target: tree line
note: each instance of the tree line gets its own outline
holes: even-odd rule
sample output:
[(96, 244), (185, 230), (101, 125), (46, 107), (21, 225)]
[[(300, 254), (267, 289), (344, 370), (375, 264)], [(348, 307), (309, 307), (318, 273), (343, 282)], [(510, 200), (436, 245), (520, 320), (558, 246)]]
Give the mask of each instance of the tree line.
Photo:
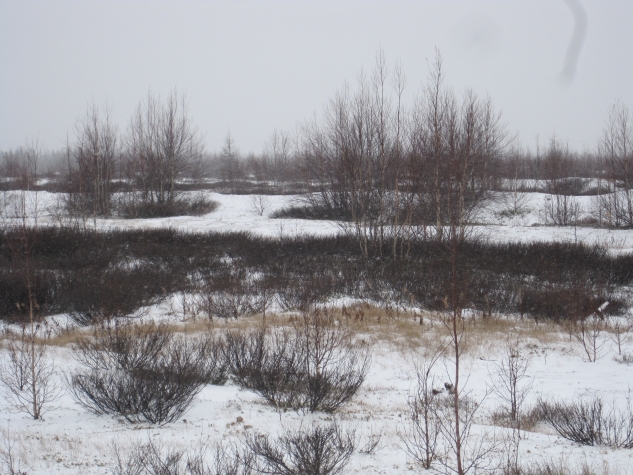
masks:
[[(596, 195), (592, 212), (598, 224), (616, 227), (633, 227), (633, 127), (631, 108), (618, 101), (609, 112), (601, 138), (593, 152), (575, 153), (555, 135), (543, 147), (537, 140), (536, 151), (525, 150), (510, 133), (489, 97), (482, 98), (469, 89), (461, 97), (446, 85), (441, 57), (438, 52), (427, 80), (411, 105), (405, 102), (406, 77), (398, 66), (390, 70), (381, 52), (371, 75), (360, 75), (356, 90), (346, 87), (329, 100), (321, 117), (305, 123), (293, 134), (275, 130), (259, 155), (241, 155), (234, 137), (228, 132), (221, 153), (207, 153), (202, 137), (191, 118), (185, 96), (174, 89), (165, 99), (150, 92), (138, 105), (126, 129), (122, 130), (112, 120), (109, 107), (100, 108), (92, 104), (78, 121), (64, 151), (44, 153), (36, 143), (2, 153), (0, 168), (3, 188), (35, 189), (43, 170), (36, 162), (45, 159), (55, 190), (69, 192), (67, 209), (85, 216), (109, 216), (114, 212), (133, 217), (189, 213), (195, 206), (184, 202), (183, 191), (204, 188), (227, 193), (304, 193), (310, 212), (303, 217), (333, 218), (346, 221), (364, 249), (381, 246), (388, 234), (403, 246), (414, 234), (441, 237), (451, 218), (464, 223), (493, 196), (493, 191), (509, 191), (517, 195), (509, 213), (519, 212), (518, 194), (527, 191), (542, 191), (557, 197), (543, 213), (547, 222), (560, 225), (577, 224), (579, 207), (573, 196), (584, 194)], [(125, 191), (124, 197), (114, 203), (113, 194)]]

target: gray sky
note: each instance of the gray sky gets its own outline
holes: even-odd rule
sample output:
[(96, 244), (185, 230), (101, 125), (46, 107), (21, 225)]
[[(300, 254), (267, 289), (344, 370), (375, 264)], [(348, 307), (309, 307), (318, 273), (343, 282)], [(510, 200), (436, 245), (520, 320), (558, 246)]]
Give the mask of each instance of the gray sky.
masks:
[[(259, 151), (274, 129), (293, 131), (301, 122), (321, 113), (325, 103), (346, 81), (353, 86), (361, 68), (371, 71), (378, 48), (382, 48), (390, 64), (400, 60), (407, 77), (408, 98), (412, 98), (425, 80), (436, 46), (442, 53), (448, 83), (459, 93), (469, 86), (482, 95), (489, 94), (513, 133), (518, 133), (522, 142), (533, 149), (537, 134), (543, 144), (553, 134), (578, 151), (595, 147), (610, 107), (618, 98), (633, 108), (633, 1), (625, 0), (329, 0), (135, 1), (56, 1), (0, 0), (0, 150), (18, 146), (37, 136), (46, 148), (62, 148), (68, 132), (72, 137), (75, 120), (84, 114), (88, 103), (111, 104), (113, 119), (125, 131), (132, 112), (149, 89), (164, 96), (174, 87), (188, 96), (191, 114), (210, 151), (219, 150), (229, 129), (241, 152)], [(580, 1), (586, 13), (587, 27), (582, 47), (569, 50), (570, 39), (577, 38), (572, 7)]]

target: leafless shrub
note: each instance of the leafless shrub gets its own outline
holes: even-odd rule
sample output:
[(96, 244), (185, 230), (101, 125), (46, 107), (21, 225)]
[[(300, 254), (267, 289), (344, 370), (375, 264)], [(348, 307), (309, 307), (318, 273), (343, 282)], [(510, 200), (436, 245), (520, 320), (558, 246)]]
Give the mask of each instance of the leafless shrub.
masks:
[(12, 435), (9, 431), (2, 430), (0, 444), (0, 474), (5, 475), (28, 475), (27, 471), (22, 469), (22, 464), (23, 460), (17, 452), (17, 438)]
[(139, 200), (133, 199), (136, 197), (128, 194), (123, 201), (118, 204), (118, 212), (122, 217), (134, 219), (139, 218), (150, 218), (180, 216), (200, 216), (214, 212), (218, 208), (219, 203), (201, 195), (191, 197), (185, 196), (179, 196), (172, 201), (163, 203)]
[(279, 409), (296, 406), (299, 381), (299, 354), (294, 346), (291, 333), (287, 331), (281, 331), (273, 332), (261, 329), (249, 332), (232, 331), (225, 335), (224, 353), (227, 366), (231, 375), (241, 387), (251, 390)]
[(539, 404), (545, 421), (562, 437), (580, 444), (592, 446), (598, 445), (622, 448), (633, 448), (633, 410), (629, 393), (626, 408), (622, 410), (617, 409), (613, 403), (610, 407), (605, 407), (603, 401), (597, 396), (588, 401), (580, 400), (569, 402), (540, 400)]
[(632, 337), (631, 332), (633, 329), (633, 322), (627, 318), (626, 320), (618, 319), (606, 325), (605, 329), (608, 333), (608, 336), (617, 347), (619, 356), (622, 356), (622, 346), (630, 342)]
[(605, 464), (601, 469), (596, 469), (585, 462), (578, 465), (562, 458), (557, 461), (550, 460), (538, 461), (532, 461), (528, 464), (524, 464), (516, 469), (503, 469), (500, 475), (616, 475), (620, 473), (618, 470), (614, 470)]
[(614, 360), (619, 363), (629, 365), (633, 364), (633, 353), (623, 352), (623, 353), (614, 357)]
[(550, 196), (546, 196), (543, 206), (540, 211), (540, 216), (546, 224), (551, 224), (561, 226), (568, 226), (577, 224), (584, 210), (577, 198), (578, 197), (560, 194), (555, 194)]
[[(187, 451), (175, 448), (166, 448), (164, 443), (150, 439), (146, 444), (136, 443), (124, 455), (122, 448), (114, 444), (115, 464), (111, 473), (115, 475), (247, 475), (251, 473), (249, 455), (236, 446), (217, 445), (211, 449), (202, 443), (197, 451)], [(212, 463), (208, 464), (209, 453), (211, 453)]]
[(383, 435), (382, 431), (377, 433), (370, 430), (370, 433), (364, 436), (360, 443), (359, 447), (358, 452), (365, 454), (374, 454), (380, 449)]
[(521, 418), (523, 405), (532, 387), (532, 381), (525, 381), (530, 362), (519, 350), (519, 343), (518, 339), (510, 339), (504, 348), (501, 360), (495, 364), (495, 369), (493, 373), (493, 379), (492, 392), (502, 401), (502, 409), (508, 416), (512, 427), (519, 429), (521, 428)]
[(206, 278), (200, 286), (196, 303), (196, 310), (209, 318), (237, 319), (238, 317), (256, 314), (260, 309), (254, 281), (246, 275), (245, 269), (242, 268), (236, 271), (222, 272), (217, 275)]
[(252, 210), (261, 217), (266, 213), (270, 206), (270, 202), (267, 196), (259, 194), (260, 195), (251, 195), (250, 201)]
[(55, 368), (54, 361), (46, 344), (35, 344), (35, 335), (39, 335), (41, 326), (38, 324), (35, 329), (35, 333), (31, 335), (27, 333), (26, 327), (23, 327), (20, 336), (16, 339), (9, 339), (7, 344), (8, 354), (8, 361), (0, 362), (0, 381), (4, 387), (15, 408), (28, 414), (35, 419), (40, 419), (50, 405), (60, 397), (61, 389), (56, 383), (54, 377)]
[(409, 395), (408, 404), (408, 411), (409, 425), (398, 430), (398, 436), (405, 450), (409, 456), (425, 469), (430, 469), (433, 462), (437, 458), (438, 441), (440, 434), (440, 428), (438, 419), (439, 401), (439, 392), (434, 388), (436, 380), (431, 373), (439, 355), (439, 351), (431, 359), (417, 367), (417, 385)]
[(333, 412), (352, 397), (363, 382), (369, 369), (370, 358), (368, 346), (353, 341), (350, 332), (336, 324), (331, 311), (317, 312), (302, 315), (291, 330), (269, 331), (263, 330), (247, 333), (232, 332), (227, 334), (224, 347), (226, 362), (232, 375), (241, 386), (255, 392), (278, 408), (307, 409), (312, 412), (316, 411)]
[(241, 316), (254, 315), (257, 311), (257, 307), (254, 296), (247, 293), (241, 288), (234, 288), (228, 291), (202, 295), (198, 302), (198, 308), (202, 310), (209, 318), (236, 319)]
[(177, 337), (165, 326), (145, 328), (124, 324), (118, 327), (112, 325), (95, 334), (92, 340), (80, 343), (75, 350), (75, 357), (85, 368), (70, 375), (69, 382), (70, 390), (77, 401), (88, 410), (97, 414), (116, 414), (131, 422), (146, 421), (159, 424), (175, 421), (188, 409), (195, 396), (207, 383), (224, 383), (226, 370), (221, 362), (221, 352), (215, 339), (208, 336), (193, 338)]
[(114, 367), (130, 369), (141, 368), (150, 364), (162, 354), (173, 339), (175, 332), (165, 323), (158, 324), (151, 322), (145, 325), (136, 325), (129, 322), (116, 321), (104, 323), (95, 329), (91, 338), (80, 340), (75, 344), (74, 358), (88, 368), (106, 371)]
[(602, 356), (602, 351), (605, 345), (603, 334), (605, 327), (603, 320), (593, 314), (591, 316), (574, 323), (570, 326), (571, 333), (575, 339), (581, 346), (587, 358), (587, 362), (594, 362)]
[(280, 307), (286, 311), (296, 311), (307, 312), (314, 308), (317, 303), (325, 301), (333, 292), (334, 283), (325, 275), (311, 275), (302, 277), (282, 279), (279, 283), (279, 287), (275, 297)]
[(306, 407), (313, 412), (319, 410), (331, 413), (353, 397), (363, 383), (369, 369), (370, 361), (369, 347), (362, 342), (354, 341), (350, 329), (340, 325), (331, 310), (315, 310), (317, 311), (302, 314), (294, 325), (295, 344), (300, 350), (300, 375), (306, 386), (300, 398), (300, 407)]
[(292, 432), (288, 432), (277, 438), (272, 438), (267, 435), (252, 435), (246, 439), (246, 445), (254, 458), (253, 468), (259, 473), (274, 475), (334, 475), (342, 473), (350, 458), (356, 449), (357, 443), (355, 431), (342, 429), (337, 422), (327, 425), (315, 425), (309, 429)]

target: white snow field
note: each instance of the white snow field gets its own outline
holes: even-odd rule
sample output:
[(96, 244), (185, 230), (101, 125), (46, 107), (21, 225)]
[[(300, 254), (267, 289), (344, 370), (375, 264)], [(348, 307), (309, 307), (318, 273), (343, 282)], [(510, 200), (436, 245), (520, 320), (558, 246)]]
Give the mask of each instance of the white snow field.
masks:
[[(427, 357), (444, 335), (443, 327), (433, 315), (426, 315), (422, 326), (407, 315), (396, 321), (369, 321), (358, 328), (359, 336), (370, 342), (373, 356), (369, 375), (356, 396), (335, 414), (278, 412), (253, 393), (243, 390), (230, 381), (224, 386), (206, 386), (196, 398), (191, 407), (178, 421), (160, 426), (127, 423), (113, 417), (93, 415), (75, 402), (66, 390), (40, 421), (16, 410), (7, 394), (0, 392), (0, 474), (10, 445), (12, 454), (27, 474), (110, 474), (115, 460), (114, 444), (124, 450), (135, 442), (160, 441), (168, 447), (194, 450), (202, 444), (240, 440), (246, 433), (279, 434), (288, 429), (308, 428), (318, 421), (325, 423), (337, 418), (343, 427), (354, 428), (361, 440), (372, 434), (383, 434), (375, 453), (355, 453), (343, 473), (360, 474), (444, 473), (439, 462), (429, 472), (416, 465), (403, 449), (398, 433), (407, 425), (407, 404), (409, 393), (415, 386), (415, 366)], [(617, 348), (604, 331), (600, 338), (603, 345), (597, 362), (588, 362), (579, 344), (558, 326), (508, 316), (496, 316), (485, 323), (468, 323), (462, 362), (463, 391), (480, 404), (472, 438), (484, 433), (500, 438), (510, 430), (492, 425), (490, 415), (500, 403), (489, 389), (493, 383), (491, 374), (502, 356), (501, 349), (510, 331), (519, 337), (521, 352), (530, 362), (526, 378), (534, 383), (525, 405), (531, 407), (539, 397), (553, 397), (566, 401), (598, 395), (622, 409), (626, 407), (633, 381), (633, 366), (616, 361)], [(297, 200), (297, 196), (268, 196), (269, 207), (262, 217), (256, 212), (248, 195), (236, 196), (208, 193), (210, 198), (221, 204), (216, 211), (205, 216), (156, 219), (97, 219), (96, 228), (152, 228), (167, 227), (194, 232), (221, 231), (244, 231), (271, 237), (342, 232), (341, 226), (333, 222), (284, 219), (271, 219), (266, 215)], [(502, 218), (492, 210), (479, 216), (477, 229), (483, 237), (495, 241), (574, 241), (606, 245), (614, 253), (633, 253), (633, 230), (613, 231), (591, 227), (565, 228), (540, 225), (539, 210), (546, 195), (532, 192), (527, 198), (528, 213), (519, 218)], [(524, 463), (529, 464), (550, 460), (572, 469), (586, 463), (596, 469), (596, 473), (633, 474), (633, 449), (583, 446), (561, 438), (543, 424), (521, 432), (520, 454)], [(75, 364), (70, 347), (61, 344), (50, 347), (56, 366), (54, 378), (61, 389)], [(55, 216), (50, 211), (56, 195), (42, 192), (37, 195), (37, 225), (55, 225)], [(148, 318), (172, 321), (175, 325), (183, 325), (168, 301), (147, 310)], [(450, 380), (451, 360), (448, 355), (434, 366), (438, 389)], [(633, 355), (633, 341), (628, 341), (621, 350), (625, 354)], [(261, 316), (243, 320), (240, 325), (259, 324)], [(0, 349), (0, 357), (5, 364), (9, 357), (6, 349)], [(7, 206), (3, 223), (13, 221)], [(230, 324), (215, 321), (216, 332)], [(36, 202), (35, 195), (28, 195), (29, 207)], [(589, 208), (589, 197), (582, 197), (584, 207)], [(65, 324), (64, 315), (52, 319)], [(289, 316), (281, 315), (278, 320), (283, 323)]]

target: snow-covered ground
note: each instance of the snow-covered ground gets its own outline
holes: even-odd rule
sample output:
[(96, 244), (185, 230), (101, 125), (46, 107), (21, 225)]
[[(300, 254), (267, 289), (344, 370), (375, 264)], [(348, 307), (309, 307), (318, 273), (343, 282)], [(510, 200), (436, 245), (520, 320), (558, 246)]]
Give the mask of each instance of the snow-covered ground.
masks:
[[(194, 448), (202, 442), (236, 440), (248, 433), (277, 434), (284, 430), (308, 427), (317, 420), (326, 423), (333, 417), (325, 414), (279, 413), (255, 395), (229, 383), (224, 386), (207, 386), (198, 396), (190, 409), (179, 421), (159, 427), (146, 424), (132, 425), (109, 417), (93, 415), (77, 404), (68, 394), (64, 394), (38, 422), (14, 410), (6, 399), (0, 399), (0, 427), (16, 442), (13, 454), (21, 457), (29, 473), (107, 474), (114, 461), (113, 444), (126, 448), (136, 441), (159, 440), (169, 447)], [(355, 428), (361, 438), (382, 432), (382, 439), (375, 454), (358, 453), (353, 456), (347, 473), (369, 473), (400, 474), (415, 466), (402, 449), (397, 433), (406, 425), (406, 405), (409, 392), (414, 386), (415, 362), (423, 361), (425, 345), (404, 345), (382, 339), (377, 333), (387, 331), (386, 325), (369, 330), (367, 337), (374, 340), (371, 372), (357, 396), (336, 415), (344, 427)], [(632, 380), (632, 367), (614, 362), (615, 349), (608, 341), (601, 359), (594, 363), (585, 362), (579, 347), (562, 334), (552, 334), (543, 329), (543, 342), (533, 338), (525, 338), (521, 344), (523, 354), (531, 359), (527, 375), (534, 385), (526, 404), (532, 404), (541, 394), (567, 400), (599, 394), (609, 403), (614, 400), (621, 406), (625, 404)], [(581, 446), (558, 437), (545, 427), (538, 431), (526, 432), (520, 446), (523, 461), (533, 461), (566, 459), (573, 463), (585, 461), (597, 467), (608, 463), (614, 474), (617, 467), (623, 475), (633, 473), (633, 450)], [(464, 375), (469, 376), (465, 388), (475, 400), (482, 400), (492, 382), (491, 374), (502, 353), (494, 348), (504, 340), (501, 335), (491, 335), (492, 340), (474, 343), (462, 361)], [(491, 427), (488, 414), (499, 405), (493, 394), (483, 400), (475, 431), (490, 431), (500, 436), (507, 430)], [(57, 347), (52, 350), (58, 368), (57, 381), (60, 386), (64, 386), (64, 376), (74, 365), (69, 348)], [(408, 332), (418, 331), (423, 341), (432, 341), (433, 329), (410, 325)], [(450, 380), (441, 361), (436, 365), (437, 387)], [(626, 351), (632, 352), (633, 345), (627, 345)]]
[[(160, 427), (144, 424), (131, 425), (110, 417), (93, 415), (76, 403), (65, 391), (39, 422), (14, 409), (6, 395), (0, 394), (0, 454), (10, 440), (14, 442), (13, 454), (22, 460), (22, 468), (31, 474), (110, 474), (114, 458), (113, 445), (128, 447), (135, 441), (160, 440), (170, 447), (194, 448), (204, 442), (238, 440), (246, 433), (278, 434), (287, 429), (308, 427), (315, 421), (329, 422), (333, 416), (323, 414), (279, 413), (255, 395), (229, 382), (223, 386), (206, 386), (180, 420)], [(414, 465), (403, 449), (397, 433), (406, 423), (406, 406), (409, 392), (415, 385), (415, 363), (424, 360), (426, 351), (440, 340), (440, 331), (429, 316), (424, 326), (410, 321), (366, 325), (360, 330), (372, 346), (373, 357), (369, 375), (356, 397), (335, 416), (343, 426), (355, 428), (360, 437), (382, 433), (381, 443), (374, 454), (355, 453), (345, 473), (363, 474), (367, 473), (396, 474), (425, 472)], [(624, 409), (633, 381), (633, 367), (613, 360), (618, 352), (606, 333), (602, 334), (602, 357), (596, 362), (587, 362), (579, 345), (560, 329), (549, 325), (516, 320), (514, 327), (521, 338), (521, 351), (531, 362), (526, 376), (534, 383), (526, 405), (532, 405), (539, 396), (568, 400), (598, 395)], [(168, 227), (189, 231), (246, 231), (270, 237), (309, 234), (329, 234), (341, 232), (341, 227), (335, 222), (269, 219), (268, 215), (299, 198), (291, 196), (269, 196), (267, 212), (259, 216), (248, 195), (232, 196), (208, 193), (210, 198), (221, 204), (216, 211), (205, 216), (139, 220), (97, 219), (96, 228), (149, 228)], [(539, 210), (547, 196), (539, 192), (527, 195), (524, 206), (529, 209), (521, 218), (503, 218), (499, 213), (503, 206), (487, 211), (478, 218), (480, 235), (494, 241), (532, 241), (536, 240), (579, 241), (606, 245), (614, 252), (633, 252), (633, 231), (613, 231), (589, 227), (567, 228), (540, 225)], [(500, 437), (506, 430), (491, 425), (489, 414), (499, 405), (494, 395), (488, 395), (495, 363), (502, 357), (500, 349), (507, 335), (490, 324), (482, 323), (482, 328), (473, 327), (462, 363), (463, 375), (467, 375), (464, 389), (475, 400), (482, 401), (474, 433), (489, 431)], [(526, 433), (520, 447), (522, 459), (528, 463), (551, 459), (572, 466), (586, 462), (598, 468), (610, 466), (608, 473), (633, 474), (633, 450), (581, 446), (563, 439), (544, 426)], [(61, 389), (75, 364), (68, 346), (55, 346), (50, 349), (57, 366), (55, 378)], [(56, 195), (42, 192), (37, 195), (38, 224), (55, 224), (54, 215), (50, 211)], [(447, 357), (435, 366), (438, 387), (449, 381), (450, 361)], [(153, 318), (177, 320), (166, 304), (149, 309)], [(622, 352), (633, 354), (633, 342), (628, 342)], [(9, 355), (2, 349), (0, 356), (5, 362)], [(582, 196), (583, 205), (588, 207), (590, 198)], [(33, 207), (35, 196), (29, 196), (27, 202)], [(5, 224), (11, 220), (5, 213)]]
[[(342, 232), (343, 228), (339, 223), (328, 221), (293, 219), (273, 219), (269, 217), (273, 212), (294, 204), (301, 204), (301, 197), (296, 195), (278, 195), (264, 196), (265, 210), (261, 215), (253, 204), (254, 195), (227, 195), (211, 192), (202, 192), (209, 198), (219, 203), (217, 210), (206, 215), (195, 217), (190, 216), (147, 219), (88, 219), (87, 226), (99, 229), (147, 229), (167, 227), (192, 232), (246, 232), (272, 237), (306, 235), (328, 235)], [(510, 217), (502, 213), (512, 206), (512, 193), (498, 193), (499, 198), (475, 217), (475, 231), (480, 237), (498, 242), (561, 241), (603, 245), (618, 253), (633, 252), (633, 230), (614, 230), (591, 226), (566, 227), (546, 225), (541, 211), (546, 200), (551, 199), (551, 195), (540, 193), (522, 193), (519, 206), (525, 211), (520, 216)], [(36, 213), (38, 225), (56, 225), (59, 221), (56, 213), (58, 194), (43, 192), (31, 193), (24, 199), (32, 224)], [(13, 221), (14, 211), (19, 192), (5, 192), (0, 198), (0, 210), (5, 224)], [(576, 197), (583, 211), (582, 216), (588, 216), (592, 205), (592, 196)]]

